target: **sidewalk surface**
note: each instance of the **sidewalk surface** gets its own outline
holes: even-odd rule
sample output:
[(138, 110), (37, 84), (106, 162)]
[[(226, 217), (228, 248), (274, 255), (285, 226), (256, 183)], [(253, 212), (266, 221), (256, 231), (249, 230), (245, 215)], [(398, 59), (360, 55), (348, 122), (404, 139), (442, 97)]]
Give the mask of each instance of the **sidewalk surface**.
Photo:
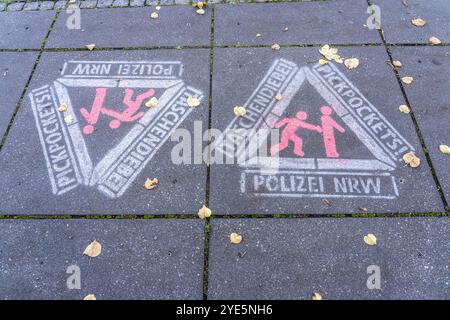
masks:
[[(90, 293), (99, 299), (309, 299), (317, 292), (325, 299), (450, 299), (450, 152), (444, 147), (450, 145), (450, 3), (446, 0), (389, 0), (267, 1), (213, 1), (203, 8), (204, 14), (186, 0), (140, 0), (6, 1), (0, 2), (0, 299), (82, 299)], [(237, 163), (238, 150), (232, 164), (206, 163), (222, 153), (214, 151), (227, 141), (220, 135), (228, 129), (266, 130), (279, 128), (280, 140), (273, 143), (274, 132), (263, 137), (270, 142), (266, 154), (248, 153), (245, 163)], [(82, 253), (94, 239), (103, 246), (100, 255), (91, 258)], [(371, 10), (380, 11), (381, 29), (371, 28)], [(212, 210), (211, 218), (200, 220), (197, 213), (204, 204)], [(143, 186), (147, 179), (158, 178), (157, 188), (149, 190)], [(325, 44), (337, 49), (342, 61), (327, 54)], [(231, 233), (243, 235), (241, 244), (230, 243)], [(247, 110), (242, 118), (233, 113), (236, 105)], [(368, 233), (376, 236), (376, 245), (366, 243)], [(147, 107), (152, 96), (159, 100), (155, 107)], [(349, 58), (358, 58), (358, 65), (352, 69)], [(407, 163), (410, 153), (416, 157), (411, 165)], [(436, 37), (441, 43), (431, 43), (430, 37)]]

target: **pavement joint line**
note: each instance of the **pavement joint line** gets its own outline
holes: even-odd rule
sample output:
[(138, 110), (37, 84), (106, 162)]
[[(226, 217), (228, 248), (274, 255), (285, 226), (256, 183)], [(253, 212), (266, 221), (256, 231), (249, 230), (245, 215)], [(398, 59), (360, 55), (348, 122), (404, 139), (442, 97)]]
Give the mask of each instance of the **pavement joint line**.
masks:
[(24, 87), (20, 97), (16, 105), (7, 127), (0, 142), (0, 153), (6, 141), (7, 137), (16, 117), (29, 86), (33, 77), (35, 71), (38, 65), (49, 36), (56, 21), (59, 12), (56, 10), (48, 31), (41, 44), (41, 48), (37, 56), (34, 64), (26, 83)]

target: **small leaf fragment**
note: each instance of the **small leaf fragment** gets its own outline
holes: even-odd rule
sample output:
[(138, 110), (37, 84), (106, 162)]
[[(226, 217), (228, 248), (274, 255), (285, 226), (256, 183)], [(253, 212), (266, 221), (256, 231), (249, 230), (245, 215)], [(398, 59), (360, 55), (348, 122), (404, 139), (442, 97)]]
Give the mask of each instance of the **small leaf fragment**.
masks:
[(86, 247), (83, 253), (83, 254), (88, 256), (92, 258), (94, 258), (100, 255), (102, 248), (101, 244), (95, 240), (94, 240)]
[(285, 32), (289, 30), (289, 29), (290, 28), (286, 27), (282, 30)]
[(242, 241), (242, 235), (240, 235), (236, 233), (232, 233), (231, 235), (230, 233), (230, 242), (234, 244), (240, 244)]
[(350, 59), (345, 59), (344, 64), (348, 69), (354, 69), (358, 67), (359, 65), (359, 60), (356, 58), (348, 58)]
[(201, 9), (197, 9), (196, 12), (198, 15), (204, 15), (205, 14), (205, 10), (200, 8)]
[(157, 19), (159, 16), (160, 15), (156, 12), (152, 12), (150, 16), (151, 19)]
[(403, 66), (401, 62), (398, 60), (394, 60), (392, 64), (393, 64), (393, 66), (397, 68), (401, 68)]
[(145, 189), (150, 190), (151, 190), (157, 187), (157, 186), (159, 182), (160, 181), (156, 178), (152, 179), (147, 178), (144, 184)]
[(322, 300), (322, 295), (316, 292), (314, 294), (313, 292), (312, 299), (313, 300)]
[(440, 45), (442, 43), (441, 40), (434, 36), (433, 36), (429, 38), (429, 42), (434, 45)]
[(276, 51), (279, 51), (281, 47), (280, 46), (279, 44), (274, 44), (271, 46), (271, 50), (272, 49)]
[(411, 151), (403, 155), (403, 161), (411, 167), (414, 168), (418, 167), (420, 165), (421, 161), (415, 154), (415, 153)]
[(256, 37), (261, 37), (262, 36), (259, 32), (258, 34), (257, 32)]
[(235, 106), (233, 110), (235, 115), (238, 117), (242, 117), (245, 116), (246, 112), (246, 111), (245, 107), (241, 106)]
[(401, 79), (403, 83), (407, 84), (411, 84), (413, 81), (414, 80), (413, 77), (409, 76), (404, 76), (406, 77), (402, 77)]
[(279, 91), (275, 97), (275, 98), (277, 101), (281, 101), (282, 99), (283, 98), (281, 93)]
[(370, 233), (365, 236), (364, 237), (363, 239), (366, 244), (371, 246), (375, 246), (377, 243), (377, 239), (375, 235)]
[(439, 147), (440, 151), (445, 154), (450, 154), (450, 147), (447, 145), (441, 144)]
[(406, 105), (403, 104), (399, 106), (399, 110), (403, 113), (408, 114), (410, 113), (410, 108)]
[(203, 206), (198, 212), (198, 214), (199, 218), (203, 220), (203, 219), (208, 218), (210, 217), (212, 213), (210, 209), (204, 205)]
[(68, 115), (64, 117), (64, 120), (66, 124), (71, 124), (73, 121), (73, 117), (72, 115)]
[(85, 47), (90, 51), (94, 50), (96, 46), (95, 44), (87, 44)]
[(321, 65), (323, 65), (328, 64), (328, 61), (324, 59), (320, 59), (318, 63)]
[(198, 98), (191, 96), (189, 96), (186, 101), (187, 101), (187, 105), (190, 107), (194, 108), (200, 105), (200, 102)]
[(426, 25), (427, 22), (424, 19), (420, 18), (415, 18), (417, 19), (413, 19), (412, 18), (411, 23), (414, 25), (418, 27), (422, 27)]
[(159, 11), (161, 8), (161, 6), (157, 6), (156, 5), (155, 10)]
[(95, 295), (93, 294), (89, 294), (87, 295), (82, 299), (85, 300), (97, 300)]
[(145, 106), (148, 108), (152, 108), (156, 107), (159, 101), (156, 97), (152, 97), (150, 100), (145, 103)]
[(64, 102), (59, 106), (58, 111), (61, 112), (66, 112), (68, 110), (68, 106), (67, 102)]

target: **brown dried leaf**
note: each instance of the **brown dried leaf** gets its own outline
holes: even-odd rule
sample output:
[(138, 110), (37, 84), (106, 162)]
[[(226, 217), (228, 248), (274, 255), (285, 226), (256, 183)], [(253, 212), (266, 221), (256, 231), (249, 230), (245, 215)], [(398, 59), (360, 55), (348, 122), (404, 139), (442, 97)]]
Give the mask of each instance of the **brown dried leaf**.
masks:
[(411, 167), (414, 168), (418, 167), (420, 165), (421, 161), (415, 154), (415, 153), (411, 151), (403, 155), (403, 161)]
[(283, 98), (281, 93), (279, 91), (275, 97), (275, 98), (277, 101), (281, 101), (282, 99)]
[(415, 18), (417, 19), (412, 19), (411, 22), (414, 26), (421, 27), (425, 26), (427, 22), (424, 19), (420, 18)]
[(242, 236), (236, 233), (232, 233), (230, 236), (230, 242), (234, 244), (240, 244), (242, 241)]
[(210, 217), (212, 213), (210, 209), (204, 205), (203, 206), (198, 212), (198, 215), (200, 219), (210, 218), (208, 217)]
[(377, 239), (375, 235), (371, 234), (367, 234), (363, 239), (365, 243), (371, 246), (375, 246), (377, 243)]
[(83, 254), (88, 256), (92, 258), (94, 258), (100, 255), (102, 248), (101, 244), (95, 240), (89, 244), (85, 249), (83, 253)]
[(233, 110), (235, 115), (238, 117), (242, 117), (245, 116), (246, 112), (246, 111), (245, 107), (241, 106), (235, 106)]
[(147, 178), (144, 184), (144, 186), (147, 190), (151, 190), (157, 187), (157, 186), (159, 182), (160, 181), (156, 178), (152, 179)]
[(394, 60), (392, 64), (393, 64), (393, 66), (397, 68), (401, 68), (403, 66), (401, 62), (398, 60)]

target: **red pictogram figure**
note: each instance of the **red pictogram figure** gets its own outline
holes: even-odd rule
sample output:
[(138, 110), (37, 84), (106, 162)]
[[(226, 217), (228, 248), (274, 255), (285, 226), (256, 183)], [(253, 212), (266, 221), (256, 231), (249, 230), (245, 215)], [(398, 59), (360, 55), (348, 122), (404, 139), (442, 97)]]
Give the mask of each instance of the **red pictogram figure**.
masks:
[(275, 128), (279, 128), (286, 125), (282, 132), (280, 144), (271, 147), (271, 153), (272, 155), (283, 150), (288, 147), (289, 141), (292, 141), (294, 144), (294, 154), (300, 157), (304, 157), (303, 146), (303, 139), (296, 134), (296, 131), (300, 128), (321, 133), (322, 131), (320, 127), (308, 123), (304, 121), (309, 117), (305, 112), (299, 112), (296, 114), (296, 118), (290, 118), (286, 117), (275, 124)]
[(143, 93), (137, 96), (135, 100), (131, 100), (134, 94), (134, 90), (126, 87), (123, 102), (127, 107), (121, 113), (104, 107), (104, 103), (107, 92), (107, 88), (96, 88), (96, 95), (90, 112), (84, 108), (79, 109), (88, 124), (83, 127), (83, 133), (87, 135), (91, 134), (94, 130), (94, 126), (98, 121), (100, 114), (103, 114), (115, 118), (109, 122), (110, 129), (115, 129), (119, 128), (122, 122), (134, 122), (143, 116), (145, 112), (138, 112), (144, 100), (154, 95), (155, 93), (154, 89), (150, 89)]
[(331, 116), (333, 112), (332, 108), (328, 106), (322, 106), (321, 109), (322, 117), (321, 115), (322, 132), (324, 143), (326, 154), (327, 157), (332, 158), (338, 158), (339, 154), (336, 149), (335, 134), (335, 129), (341, 133), (345, 133), (345, 129), (336, 122)]

